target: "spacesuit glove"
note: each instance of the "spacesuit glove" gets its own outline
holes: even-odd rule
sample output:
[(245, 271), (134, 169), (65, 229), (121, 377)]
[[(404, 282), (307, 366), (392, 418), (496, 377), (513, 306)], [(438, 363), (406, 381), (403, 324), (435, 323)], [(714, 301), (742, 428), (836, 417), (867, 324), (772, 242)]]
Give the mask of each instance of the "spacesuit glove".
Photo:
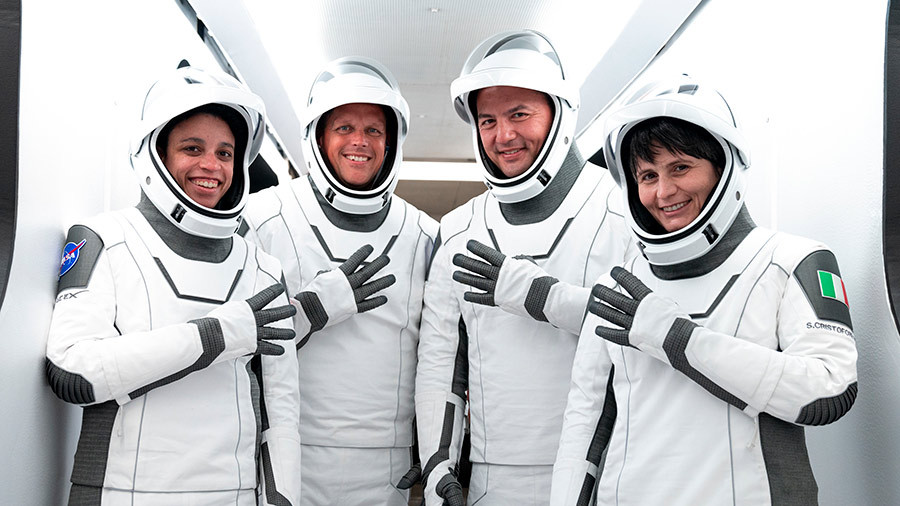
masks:
[[(446, 471), (443, 475), (438, 475), (433, 472), (430, 477), (426, 480), (424, 490), (425, 499), (428, 506), (465, 506), (465, 499), (462, 491), (462, 487), (457, 478), (458, 472), (458, 467), (454, 466)], [(434, 471), (437, 471), (443, 466), (439, 465)], [(433, 489), (429, 484), (434, 483)], [(449, 462), (444, 462), (449, 465)]]
[(620, 293), (608, 287), (598, 284), (592, 290), (593, 299), (589, 305), (589, 311), (612, 324), (617, 325), (620, 329), (597, 325), (595, 332), (600, 337), (621, 346), (630, 346), (652, 354), (663, 361), (667, 361), (663, 347), (668, 336), (688, 336), (698, 325), (691, 321), (690, 316), (681, 310), (675, 301), (655, 294), (635, 276), (621, 267), (614, 267), (611, 272), (612, 278), (627, 291), (630, 296)]
[(411, 467), (400, 480), (396, 486), (398, 489), (407, 490), (421, 480), (422, 474), (421, 463), (414, 463)]
[(373, 247), (365, 244), (336, 269), (319, 273), (301, 292), (294, 296), (299, 303), (309, 324), (307, 336), (311, 333), (344, 320), (354, 314), (371, 310), (386, 303), (388, 298), (384, 295), (370, 296), (394, 284), (396, 278), (391, 274), (369, 281), (374, 275), (389, 263), (389, 258), (385, 255), (380, 255), (367, 265), (360, 267), (365, 259), (372, 253)]
[(540, 267), (529, 257), (507, 257), (502, 253), (475, 240), (467, 242), (467, 250), (485, 261), (458, 253), (453, 258), (453, 264), (463, 269), (453, 272), (453, 279), (484, 292), (464, 292), (464, 299), (469, 302), (491, 306), (497, 306), (510, 313), (543, 321), (577, 334), (580, 329), (590, 297), (590, 289), (559, 282)]
[(259, 292), (245, 301), (228, 301), (210, 312), (206, 317), (189, 321), (198, 327), (205, 350), (208, 346), (217, 347), (216, 343), (222, 343), (223, 348), (217, 356), (221, 359), (230, 359), (249, 354), (281, 355), (284, 351), (283, 347), (267, 341), (272, 340), (292, 340), (295, 336), (294, 329), (270, 327), (266, 324), (289, 318), (296, 313), (296, 308), (288, 304), (268, 309), (262, 309), (285, 291), (283, 285), (275, 284)]

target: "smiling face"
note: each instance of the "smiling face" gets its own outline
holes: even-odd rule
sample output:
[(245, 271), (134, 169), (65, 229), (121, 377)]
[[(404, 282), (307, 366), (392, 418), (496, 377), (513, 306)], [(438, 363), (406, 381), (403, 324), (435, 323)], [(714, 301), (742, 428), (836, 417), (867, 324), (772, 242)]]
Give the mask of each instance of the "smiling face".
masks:
[(381, 107), (375, 104), (353, 103), (340, 106), (330, 111), (326, 119), (326, 123), (319, 141), (320, 150), (325, 155), (339, 180), (351, 188), (359, 189), (369, 184), (377, 174), (384, 161), (387, 135), (385, 114)]
[(554, 113), (546, 95), (538, 91), (516, 87), (496, 86), (480, 90), (476, 98), (477, 122), (479, 135), (486, 155), (507, 178), (517, 177), (531, 167), (538, 156), (549, 133)]
[(667, 232), (672, 232), (682, 229), (698, 217), (709, 196), (718, 182), (720, 174), (711, 162), (704, 158), (698, 158), (679, 152), (673, 152), (654, 144), (652, 148), (654, 154), (652, 162), (641, 158), (636, 160), (635, 174), (640, 202)]
[(226, 122), (215, 116), (205, 113), (198, 113), (182, 121), (172, 128), (165, 149), (160, 151), (160, 157), (173, 178), (182, 189), (194, 202), (208, 208), (214, 208), (219, 201), (231, 186), (234, 166), (235, 140), (231, 130)]

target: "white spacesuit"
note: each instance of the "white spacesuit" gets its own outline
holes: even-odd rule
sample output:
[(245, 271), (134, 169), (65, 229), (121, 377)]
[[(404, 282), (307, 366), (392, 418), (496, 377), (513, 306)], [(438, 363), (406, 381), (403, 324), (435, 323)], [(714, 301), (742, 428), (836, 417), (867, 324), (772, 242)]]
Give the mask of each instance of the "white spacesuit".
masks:
[[(307, 337), (298, 327), (301, 400), (300, 427), (303, 443), (303, 505), (407, 505), (408, 493), (395, 487), (410, 466), (414, 409), (413, 392), (426, 266), (438, 227), (434, 220), (393, 194), (402, 157), (402, 144), (407, 133), (409, 110), (391, 73), (377, 61), (360, 57), (345, 57), (330, 63), (320, 74), (310, 91), (302, 145), (309, 175), (254, 195), (247, 206), (247, 237), (281, 260), (289, 293), (299, 289), (325, 269), (332, 269), (361, 245), (367, 244), (391, 260), (383, 270), (397, 282), (380, 292), (383, 305), (332, 324)], [(368, 184), (362, 187), (343, 182), (323, 146), (323, 131), (338, 108), (347, 104), (377, 104), (386, 119), (387, 139), (385, 160)], [(342, 132), (351, 128), (336, 124)]]
[[(622, 262), (630, 243), (611, 176), (605, 170), (586, 165), (573, 141), (579, 98), (577, 87), (565, 80), (561, 64), (549, 41), (538, 32), (504, 32), (486, 40), (470, 55), (459, 78), (450, 85), (457, 112), (473, 128), (473, 141), (489, 190), (443, 217), (438, 242), (426, 286), (416, 385), (416, 410), (420, 450), (426, 482), (425, 492), (428, 505), (463, 504), (456, 477), (467, 402), (470, 423), (472, 475), (468, 498), (469, 504), (547, 504), (551, 470), (556, 453), (576, 342), (575, 331), (580, 325), (589, 295), (588, 287), (575, 293), (582, 307), (566, 323), (541, 312), (539, 303), (525, 303), (533, 320), (511, 315), (499, 308), (469, 303), (464, 293), (466, 287), (452, 280), (454, 257), (466, 251), (467, 243), (473, 239), (511, 255), (527, 255), (553, 277), (535, 285), (536, 300), (545, 300), (556, 280), (587, 287), (601, 274)], [(481, 111), (475, 110), (478, 93), (499, 85), (537, 91), (550, 106), (551, 124), (534, 162), (517, 176), (507, 178), (488, 156), (479, 129)], [(547, 325), (548, 320), (571, 331)]]
[[(578, 346), (558, 456), (554, 467), (552, 501), (554, 506), (591, 504), (643, 505), (647, 504), (704, 505), (817, 504), (817, 489), (807, 455), (803, 426), (832, 423), (849, 410), (857, 394), (856, 353), (846, 295), (834, 255), (820, 243), (754, 226), (744, 204), (744, 173), (749, 166), (749, 149), (728, 104), (715, 90), (684, 77), (645, 88), (609, 118), (605, 155), (629, 206), (627, 219), (644, 254), (607, 274), (595, 288)], [(703, 128), (724, 150), (724, 168), (702, 211), (690, 224), (674, 231), (661, 230), (639, 199), (627, 143), (642, 121), (669, 117)], [(597, 469), (604, 446), (607, 451), (602, 469)]]
[[(143, 193), (138, 207), (104, 214), (71, 227), (61, 263), (58, 291), (47, 346), (47, 373), (53, 391), (65, 401), (85, 406), (68, 504), (142, 505), (249, 505), (264, 504), (298, 504), (300, 489), (297, 364), (292, 354), (294, 334), (289, 319), (296, 311), (282, 294), (280, 263), (235, 234), (248, 193), (248, 166), (258, 152), (264, 130), (264, 110), (262, 100), (230, 76), (186, 67), (157, 82), (146, 95), (139, 130), (131, 145), (131, 160)], [(212, 157), (233, 159), (233, 180), (214, 209), (198, 204), (167, 169), (167, 146), (175, 145), (196, 163), (191, 170), (200, 173)], [(186, 139), (174, 139), (176, 129), (203, 115), (211, 117), (234, 137), (234, 145), (208, 145), (205, 131), (196, 130)], [(208, 193), (218, 175), (199, 181)]]

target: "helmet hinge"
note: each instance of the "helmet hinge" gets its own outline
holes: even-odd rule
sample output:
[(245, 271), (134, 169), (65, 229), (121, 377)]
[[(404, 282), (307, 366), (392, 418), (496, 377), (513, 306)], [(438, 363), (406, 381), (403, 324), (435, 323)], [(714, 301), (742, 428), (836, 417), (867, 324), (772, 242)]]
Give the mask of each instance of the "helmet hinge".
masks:
[(546, 171), (542, 169), (539, 174), (538, 173), (537, 179), (542, 185), (546, 187), (550, 181), (551, 177)]
[(186, 211), (180, 204), (176, 204), (176, 205), (171, 214), (175, 221), (179, 223), (181, 222), (183, 218), (186, 213)]
[(713, 244), (718, 237), (719, 237), (719, 233), (715, 229), (712, 224), (708, 224), (703, 230), (703, 234), (706, 238), (709, 244)]
[(328, 188), (326, 191), (325, 198), (329, 203), (333, 204), (336, 194), (332, 188)]

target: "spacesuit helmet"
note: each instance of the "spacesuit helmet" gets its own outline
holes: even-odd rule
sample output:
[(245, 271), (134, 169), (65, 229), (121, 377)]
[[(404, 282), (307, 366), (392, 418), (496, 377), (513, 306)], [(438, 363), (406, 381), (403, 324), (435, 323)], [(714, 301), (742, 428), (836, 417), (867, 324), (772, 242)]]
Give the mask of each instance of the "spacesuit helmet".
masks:
[[(304, 159), (313, 182), (331, 206), (340, 211), (352, 214), (371, 214), (380, 210), (388, 203), (397, 183), (398, 173), (402, 158), (402, 146), (408, 132), (409, 118), (409, 106), (400, 93), (398, 82), (385, 66), (373, 59), (359, 56), (349, 56), (331, 61), (314, 80), (301, 121), (303, 128), (301, 143)], [(326, 154), (319, 145), (319, 137), (329, 112), (343, 105), (357, 103), (379, 105), (384, 113), (388, 130), (383, 163), (371, 181), (364, 188), (352, 187), (339, 178)]]
[[(190, 234), (210, 238), (226, 238), (235, 233), (241, 222), (241, 215), (249, 193), (249, 165), (256, 157), (262, 143), (265, 126), (264, 105), (262, 99), (233, 77), (224, 73), (185, 66), (159, 80), (150, 87), (144, 99), (141, 115), (130, 141), (130, 160), (143, 192), (160, 212), (179, 228)], [(235, 139), (234, 165), (231, 185), (214, 208), (201, 205), (189, 197), (172, 176), (162, 160), (165, 155), (158, 152), (158, 141), (165, 142), (165, 137), (174, 125), (190, 116), (195, 112), (211, 111), (227, 123)]]
[[(558, 54), (547, 37), (537, 31), (522, 30), (499, 33), (483, 41), (469, 56), (458, 78), (451, 83), (451, 96), (457, 114), (472, 127), (474, 148), (488, 188), (500, 202), (511, 203), (527, 200), (539, 194), (556, 175), (573, 143), (580, 98), (579, 88), (568, 80)], [(554, 110), (550, 130), (538, 155), (530, 167), (516, 177), (507, 178), (489, 158), (484, 149), (479, 132), (476, 107), (477, 90), (496, 86), (519, 87), (547, 94)]]
[[(743, 205), (745, 197), (745, 173), (750, 165), (750, 150), (732, 108), (718, 91), (683, 74), (677, 78), (653, 82), (639, 89), (617, 110), (610, 115), (605, 124), (604, 156), (614, 179), (623, 191), (628, 210), (626, 219), (645, 257), (654, 265), (673, 265), (700, 257), (712, 249), (731, 226)], [(673, 118), (698, 126), (710, 134), (724, 151), (724, 163), (718, 181), (697, 217), (690, 223), (678, 230), (666, 232), (641, 203), (628, 151), (629, 135), (633, 128), (645, 121), (655, 118)]]

